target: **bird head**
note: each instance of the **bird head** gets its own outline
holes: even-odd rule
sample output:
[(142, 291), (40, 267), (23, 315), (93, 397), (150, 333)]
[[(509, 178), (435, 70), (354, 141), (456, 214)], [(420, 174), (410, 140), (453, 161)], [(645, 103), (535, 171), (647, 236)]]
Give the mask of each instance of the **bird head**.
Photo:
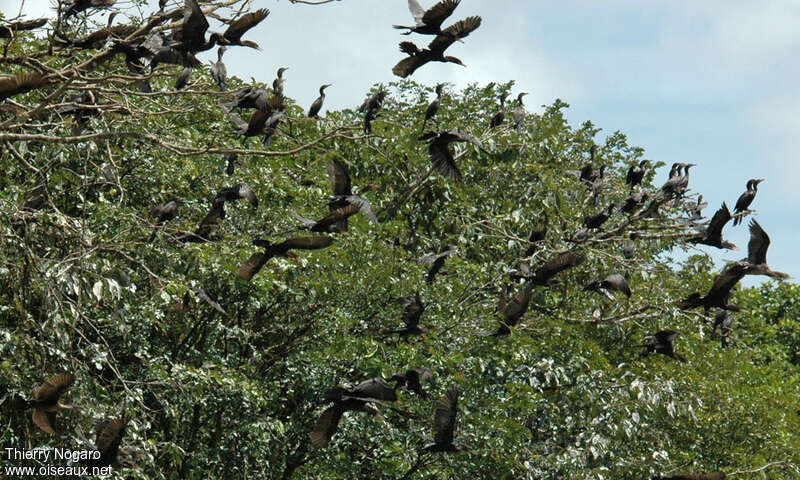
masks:
[(277, 76), (278, 78), (282, 78), (283, 73), (290, 68), (288, 67), (280, 67), (277, 71)]
[(640, 160), (639, 166), (640, 168), (644, 168), (645, 166), (649, 165), (649, 160), (642, 160), (641, 162)]
[(445, 56), (444, 58), (446, 62), (454, 63), (463, 66), (461, 67), (466, 67), (466, 66), (461, 60), (456, 57), (450, 56)]
[(528, 94), (525, 92), (521, 92), (523, 93), (519, 93), (517, 98), (518, 102), (522, 103), (522, 97)]
[(437, 96), (441, 96), (443, 90), (444, 84), (440, 83), (436, 85), (435, 90)]
[(323, 84), (319, 89), (319, 93), (322, 94), (323, 94), (325, 89), (333, 85), (331, 84)]

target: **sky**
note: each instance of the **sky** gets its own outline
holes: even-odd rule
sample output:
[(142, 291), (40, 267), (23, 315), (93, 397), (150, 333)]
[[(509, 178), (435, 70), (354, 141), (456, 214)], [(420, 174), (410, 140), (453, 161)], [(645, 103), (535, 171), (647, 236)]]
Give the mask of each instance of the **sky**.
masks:
[[(448, 23), (474, 14), (483, 17), (482, 26), (448, 52), (461, 58), (468, 67), (435, 63), (424, 66), (411, 78), (428, 86), (445, 80), (460, 88), (471, 83), (516, 81), (514, 92), (525, 91), (527, 110), (539, 112), (558, 97), (571, 105), (566, 117), (576, 126), (589, 119), (599, 128), (598, 143), (616, 130), (626, 134), (630, 144), (645, 147), (647, 158), (667, 163), (684, 162), (699, 164), (691, 172), (690, 188), (704, 195), (709, 218), (724, 200), (732, 208), (749, 178), (765, 178), (754, 203), (755, 217), (772, 238), (768, 259), (772, 267), (800, 278), (800, 256), (791, 254), (792, 244), (800, 238), (800, 163), (796, 157), (800, 149), (800, 34), (800, 2), (789, 0), (754, 2), (750, 0), (543, 0), (463, 0)], [(406, 38), (390, 25), (413, 23), (405, 0), (341, 0), (318, 6), (292, 4), (287, 0), (253, 0), (255, 8), (270, 8), (270, 16), (244, 37), (259, 42), (264, 52), (243, 48), (231, 49), (224, 56), (229, 74), (271, 83), (279, 66), (287, 66), (285, 93), (303, 105), (311, 104), (321, 83), (334, 84), (327, 91), (326, 108), (358, 107), (372, 84), (395, 80), (390, 68), (403, 57), (396, 45)], [(745, 222), (739, 226), (727, 225), (723, 236), (739, 246), (738, 252), (708, 250), (718, 264), (744, 257), (749, 236)], [(32, 16), (50, 15), (50, 0), (25, 0), (24, 12)], [(3, 11), (10, 16), (19, 9), (20, 0), (0, 0)], [(667, 177), (666, 168), (655, 177), (658, 185)], [(764, 277), (749, 277), (747, 285), (758, 284)], [(216, 54), (209, 51), (200, 60), (210, 61)], [(419, 0), (425, 9), (435, 1)], [(223, 30), (212, 20), (211, 30)]]

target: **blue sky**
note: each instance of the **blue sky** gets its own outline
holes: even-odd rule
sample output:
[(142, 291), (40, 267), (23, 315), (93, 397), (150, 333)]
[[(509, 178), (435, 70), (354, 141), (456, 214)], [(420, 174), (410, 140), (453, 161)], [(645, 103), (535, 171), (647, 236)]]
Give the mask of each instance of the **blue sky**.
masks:
[[(645, 147), (647, 157), (670, 164), (679, 161), (699, 164), (692, 171), (691, 187), (709, 201), (708, 216), (725, 200), (732, 209), (748, 178), (766, 178), (754, 204), (758, 220), (773, 240), (768, 257), (772, 267), (800, 277), (800, 259), (790, 251), (800, 234), (800, 163), (795, 156), (800, 152), (800, 33), (800, 3), (795, 0), (748, 1), (740, 0), (552, 0), (534, 1), (503, 0), (463, 0), (452, 18), (481, 15), (484, 24), (452, 52), (469, 66), (427, 65), (414, 74), (414, 80), (430, 85), (443, 80), (461, 87), (469, 83), (516, 80), (515, 91), (529, 92), (526, 102), (530, 111), (559, 97), (571, 105), (567, 116), (575, 126), (588, 119), (603, 130), (598, 139), (618, 129), (626, 134), (631, 144)], [(291, 5), (287, 0), (254, 1), (255, 6), (269, 8), (273, 13), (246, 37), (258, 41), (264, 52), (236, 48), (225, 54), (229, 73), (270, 82), (278, 66), (287, 66), (286, 93), (306, 106), (317, 96), (318, 85), (329, 82), (327, 108), (356, 107), (372, 84), (394, 80), (390, 69), (402, 56), (396, 46), (403, 38), (391, 25), (411, 22), (406, 0), (343, 0), (320, 6)], [(746, 225), (733, 228), (729, 223), (724, 235), (740, 247), (738, 253), (709, 250), (720, 265), (723, 258), (738, 259), (745, 253), (748, 236)], [(48, 0), (26, 0), (25, 11), (32, 15), (47, 14)], [(19, 7), (19, 0), (0, 0), (6, 14)], [(435, 1), (420, 0), (426, 9)], [(201, 59), (212, 60), (212, 52)], [(212, 21), (212, 30), (220, 28)]]

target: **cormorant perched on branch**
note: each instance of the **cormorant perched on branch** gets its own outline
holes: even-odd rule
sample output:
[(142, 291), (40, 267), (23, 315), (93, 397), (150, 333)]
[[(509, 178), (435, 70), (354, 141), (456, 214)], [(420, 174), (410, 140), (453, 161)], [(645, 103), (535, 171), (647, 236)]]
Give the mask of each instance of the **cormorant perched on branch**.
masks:
[(726, 241), (722, 239), (722, 232), (724, 225), (732, 218), (727, 206), (723, 201), (721, 208), (717, 210), (709, 223), (701, 234), (687, 240), (691, 243), (696, 243), (717, 247), (715, 248), (737, 250), (736, 246), (730, 242)]
[(315, 250), (325, 248), (329, 246), (333, 243), (333, 239), (329, 237), (317, 236), (315, 237), (298, 237), (289, 239), (277, 244), (273, 244), (267, 240), (257, 239), (253, 241), (253, 245), (259, 246), (265, 248), (264, 252), (252, 254), (239, 268), (237, 272), (238, 276), (246, 281), (250, 281), (263, 267), (272, 257), (278, 256), (283, 257), (296, 258), (296, 256), (288, 251), (295, 249), (300, 250)]
[(706, 311), (712, 308), (718, 308), (733, 311), (740, 311), (739, 307), (728, 303), (731, 290), (744, 276), (747, 271), (747, 266), (739, 263), (735, 263), (729, 265), (716, 277), (710, 290), (704, 297), (698, 293), (694, 293), (682, 300), (675, 302), (675, 305), (684, 310), (691, 309), (703, 306)]
[(585, 218), (583, 223), (587, 228), (592, 229), (598, 229), (609, 219), (612, 214), (614, 209), (616, 206), (614, 202), (611, 202), (608, 207), (597, 214)]
[(518, 133), (521, 132), (526, 112), (523, 101), (523, 96), (528, 94), (522, 91), (517, 98), (518, 104), (513, 113), (514, 128)]
[(311, 105), (308, 112), (308, 118), (317, 118), (322, 106), (325, 99), (325, 95), (324, 90), (332, 84), (325, 84), (319, 87), (319, 96)]
[(283, 96), (284, 86), (285, 80), (284, 82), (283, 73), (290, 68), (288, 67), (280, 67), (277, 71), (277, 78), (273, 80), (273, 91), (274, 95), (279, 96), (277, 97)]
[(703, 201), (703, 195), (698, 195), (698, 197), (695, 205), (691, 205), (687, 210), (693, 220), (697, 220), (703, 218), (702, 213), (703, 209), (705, 209), (708, 205), (708, 203)]
[(174, 89), (177, 91), (183, 89), (187, 85), (193, 70), (191, 67), (185, 67), (177, 76), (174, 85)]
[(681, 181), (682, 176), (680, 174), (681, 169), (684, 165), (682, 163), (676, 162), (671, 167), (668, 180), (664, 183), (661, 189), (663, 195), (668, 196), (674, 194), (682, 180)]
[(317, 448), (324, 448), (328, 446), (332, 437), (338, 428), (339, 421), (346, 411), (364, 411), (378, 416), (379, 412), (372, 405), (387, 402), (393, 402), (397, 400), (396, 390), (398, 385), (392, 386), (382, 378), (376, 377), (360, 383), (350, 390), (339, 387), (332, 389), (325, 394), (325, 401), (335, 403), (323, 412), (317, 421), (311, 436), (312, 445)]
[(164, 224), (177, 216), (178, 210), (178, 206), (176, 200), (170, 200), (151, 209), (150, 214), (151, 218), (155, 221), (155, 226), (153, 232), (147, 242), (151, 242), (154, 240), (158, 230)]
[(641, 359), (655, 353), (659, 353), (680, 361), (685, 363), (686, 359), (682, 356), (674, 351), (674, 342), (679, 334), (679, 332), (672, 330), (663, 330), (651, 335), (648, 339), (648, 343), (644, 345), (645, 349), (641, 355)]
[(750, 238), (748, 244), (748, 256), (745, 261), (747, 268), (745, 275), (766, 275), (775, 278), (787, 279), (792, 277), (788, 274), (771, 270), (767, 263), (767, 251), (770, 244), (770, 238), (757, 221), (752, 219), (749, 226), (750, 234)]
[(438, 111), (440, 104), (443, 88), (444, 85), (440, 83), (436, 85), (435, 89), (436, 97), (428, 106), (425, 113), (424, 120), (422, 126), (421, 131), (424, 131), (427, 121), (432, 119)]
[(372, 127), (372, 121), (374, 121), (382, 107), (385, 98), (387, 94), (386, 90), (380, 89), (371, 96), (359, 107), (359, 111), (365, 112), (365, 116), (364, 133), (367, 134), (371, 133)]
[(465, 67), (459, 58), (444, 55), (445, 50), (457, 41), (467, 36), (481, 25), (481, 17), (473, 16), (455, 23), (446, 29), (431, 42), (426, 49), (420, 50), (414, 43), (406, 41), (400, 44), (401, 51), (409, 56), (396, 64), (392, 70), (395, 75), (406, 78), (423, 65), (431, 61), (455, 63)]
[(505, 101), (508, 95), (508, 92), (502, 92), (499, 98), (500, 100), (500, 108), (498, 112), (491, 118), (490, 123), (490, 128), (495, 128), (500, 126), (503, 122), (505, 118)]
[(453, 154), (450, 150), (450, 144), (456, 142), (468, 142), (482, 149), (481, 143), (476, 138), (469, 134), (456, 129), (444, 131), (429, 132), (421, 136), (418, 140), (431, 140), (428, 148), (433, 167), (448, 179), (455, 181), (460, 181), (462, 177), (461, 173), (456, 164)]
[[(737, 214), (745, 212), (753, 201), (756, 195), (758, 187), (758, 184), (764, 181), (764, 179), (749, 179), (746, 185), (746, 190), (738, 199), (734, 210), (734, 214)], [(733, 225), (735, 226), (739, 224), (743, 215), (741, 215), (734, 219)]]
[(227, 70), (225, 65), (222, 60), (223, 55), (227, 49), (227, 48), (223, 46), (218, 48), (218, 61), (212, 64), (211, 69), (211, 74), (213, 79), (217, 84), (221, 92), (227, 90)]
[(409, 36), (412, 32), (420, 34), (437, 35), (442, 34), (441, 26), (444, 20), (451, 16), (453, 12), (460, 2), (460, 0), (442, 0), (426, 11), (421, 6), (417, 0), (408, 0), (408, 6), (416, 25), (412, 27), (407, 26), (393, 25), (394, 29), (407, 29), (408, 31), (401, 34)]
[(627, 172), (625, 183), (631, 186), (631, 192), (636, 185), (641, 185), (644, 175), (646, 172), (646, 167), (650, 161), (646, 160), (643, 160), (639, 162), (638, 166), (634, 165), (630, 166)]

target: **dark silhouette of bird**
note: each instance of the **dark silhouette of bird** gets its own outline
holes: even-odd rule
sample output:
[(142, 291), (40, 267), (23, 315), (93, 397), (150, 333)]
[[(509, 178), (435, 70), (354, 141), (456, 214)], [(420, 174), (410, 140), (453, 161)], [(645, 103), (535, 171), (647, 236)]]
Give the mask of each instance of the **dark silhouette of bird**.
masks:
[(403, 387), (419, 395), (426, 400), (428, 397), (427, 393), (423, 390), (422, 385), (423, 382), (433, 384), (435, 384), (435, 378), (432, 371), (424, 367), (413, 367), (405, 372), (395, 374), (389, 379), (396, 381), (399, 387)]
[(502, 92), (499, 97), (500, 103), (500, 109), (493, 116), (490, 121), (490, 128), (494, 128), (498, 127), (502, 124), (505, 119), (505, 101), (508, 95), (508, 92)]
[(528, 94), (524, 92), (518, 95), (517, 100), (518, 103), (514, 110), (513, 115), (514, 127), (517, 132), (521, 133), (526, 112), (523, 101), (523, 96)]
[(277, 77), (273, 81), (273, 91), (274, 95), (279, 96), (277, 97), (283, 96), (285, 81), (283, 77), (284, 72), (290, 68), (288, 67), (280, 67), (277, 71)]
[(733, 225), (735, 226), (740, 223), (744, 213), (754, 200), (758, 189), (758, 184), (764, 181), (764, 179), (749, 179), (746, 185), (746, 190), (737, 200), (734, 211), (734, 215), (738, 214), (734, 220)]
[(111, 12), (108, 17), (106, 26), (89, 34), (85, 37), (76, 40), (67, 38), (64, 34), (58, 30), (54, 31), (54, 43), (59, 45), (82, 49), (102, 49), (109, 39), (122, 39), (132, 34), (137, 31), (138, 27), (131, 24), (116, 25), (112, 26), (113, 21), (118, 12)]
[(625, 181), (626, 185), (630, 185), (632, 191), (634, 187), (641, 184), (644, 176), (646, 172), (646, 168), (649, 162), (648, 160), (641, 160), (638, 165), (631, 165), (628, 170)]
[(229, 177), (235, 173), (236, 166), (241, 165), (238, 160), (238, 155), (234, 153), (226, 153), (224, 156), (224, 160), (226, 165), (225, 170), (226, 173)]
[(635, 240), (638, 236), (634, 233), (631, 233), (629, 238), (624, 241), (621, 248), (622, 253), (624, 258), (628, 260), (632, 260), (635, 256), (635, 252), (636, 246)]
[(530, 245), (529, 246), (524, 253), (524, 258), (532, 256), (538, 249), (539, 243), (545, 241), (549, 226), (549, 217), (545, 212), (542, 224), (533, 229), (529, 237), (528, 241)]
[(326, 408), (318, 419), (311, 434), (311, 443), (316, 448), (324, 448), (328, 446), (344, 413), (348, 411), (362, 411), (378, 416), (379, 412), (373, 405), (385, 402), (393, 402), (397, 400), (396, 390), (399, 385), (395, 384), (393, 388), (384, 378), (376, 377), (360, 383), (354, 388), (349, 390), (339, 387), (335, 387), (326, 393), (325, 398), (326, 402), (333, 402), (333, 406)]
[(641, 191), (628, 197), (623, 203), (620, 209), (620, 212), (626, 213), (629, 215), (633, 215), (649, 198), (648, 192)]
[(416, 0), (408, 0), (408, 6), (416, 25), (412, 27), (407, 26), (393, 25), (394, 29), (405, 29), (409, 31), (401, 33), (404, 35), (409, 35), (413, 33), (433, 35), (438, 35), (442, 34), (441, 24), (451, 15), (459, 4), (461, 0), (444, 0), (437, 3), (426, 12)]
[(240, 183), (230, 187), (221, 189), (217, 194), (217, 198), (222, 198), (227, 202), (231, 202), (243, 199), (247, 200), (254, 208), (257, 208), (259, 203), (257, 196), (251, 187), (246, 183)]
[(281, 96), (273, 96), (268, 99), (264, 109), (257, 109), (252, 113), (248, 122), (243, 121), (238, 115), (228, 110), (228, 104), (220, 104), (223, 110), (227, 113), (229, 117), (238, 128), (240, 133), (246, 138), (258, 135), (264, 135), (264, 144), (269, 144), (274, 133), (274, 129), (282, 117), (285, 106)]
[(0, 101), (4, 100), (13, 96), (41, 88), (47, 84), (45, 77), (38, 73), (26, 73), (0, 77)]
[(463, 62), (456, 57), (444, 55), (445, 50), (457, 41), (467, 36), (481, 25), (481, 18), (477, 16), (472, 16), (453, 24), (438, 35), (430, 43), (426, 49), (420, 50), (414, 43), (406, 41), (400, 43), (400, 50), (408, 56), (397, 63), (391, 71), (396, 75), (404, 78), (411, 75), (419, 68), (429, 62), (433, 61), (447, 63), (453, 63), (464, 66)]
[(747, 271), (747, 266), (739, 263), (735, 263), (726, 266), (722, 272), (716, 277), (708, 293), (704, 296), (699, 293), (694, 293), (682, 300), (675, 302), (675, 305), (684, 310), (696, 308), (702, 306), (707, 311), (712, 308), (718, 308), (733, 311), (740, 311), (739, 307), (728, 303), (731, 290), (744, 276)]
[(557, 255), (534, 271), (532, 275), (511, 275), (512, 279), (526, 279), (530, 284), (540, 286), (548, 286), (554, 284), (554, 277), (558, 274), (582, 263), (586, 258), (576, 253), (569, 252), (565, 252)]
[(419, 325), (421, 317), (425, 310), (425, 306), (421, 300), (419, 292), (416, 292), (413, 298), (404, 297), (397, 300), (403, 307), (402, 320), (406, 327), (400, 329), (390, 330), (383, 332), (386, 335), (398, 334), (402, 337), (406, 337), (412, 335), (421, 335), (427, 330)]
[(178, 213), (178, 206), (176, 200), (169, 200), (168, 202), (160, 204), (150, 210), (150, 216), (153, 220), (155, 224), (154, 230), (148, 240), (148, 242), (152, 242), (155, 238), (158, 231), (163, 225), (176, 217)]
[(325, 95), (324, 90), (332, 85), (329, 84), (325, 84), (319, 87), (319, 96), (311, 105), (308, 112), (308, 118), (317, 118), (322, 106), (325, 99)]
[(217, 84), (221, 92), (227, 90), (227, 68), (223, 62), (222, 58), (227, 48), (223, 46), (218, 48), (218, 61), (212, 64), (211, 69), (211, 74), (213, 79)]
[(454, 245), (447, 245), (442, 252), (435, 254), (429, 254), (417, 259), (417, 262), (430, 265), (427, 275), (427, 281), (429, 284), (433, 282), (436, 276), (444, 265), (446, 258), (457, 253), (457, 247)]
[(624, 293), (629, 299), (632, 294), (631, 290), (624, 276), (618, 273), (612, 273), (607, 276), (601, 281), (591, 282), (584, 287), (584, 291), (594, 291), (605, 295), (612, 300), (614, 300), (614, 298), (609, 291), (614, 290)]
[(359, 109), (361, 111), (365, 113), (364, 133), (367, 134), (371, 133), (372, 129), (372, 122), (376, 119), (378, 114), (382, 108), (387, 92), (381, 89), (377, 91), (365, 101)]
[(599, 196), (602, 192), (603, 189), (606, 184), (605, 176), (605, 172), (607, 168), (607, 165), (601, 165), (598, 171), (592, 180), (588, 185), (592, 192), (593, 205), (597, 205), (599, 202)]
[(696, 166), (695, 164), (687, 163), (682, 164), (683, 170), (683, 174), (679, 176), (679, 180), (675, 188), (675, 192), (676, 196), (682, 195), (686, 192), (688, 188), (689, 178), (690, 173), (689, 171), (691, 167)]
[(687, 211), (693, 220), (698, 220), (703, 217), (702, 212), (708, 205), (708, 203), (703, 201), (703, 195), (698, 195), (696, 203), (688, 207)]
[(333, 243), (333, 239), (329, 237), (317, 236), (312, 237), (297, 237), (289, 239), (277, 244), (273, 244), (267, 240), (259, 239), (254, 240), (253, 244), (264, 248), (263, 252), (252, 254), (239, 268), (237, 273), (240, 278), (249, 281), (256, 275), (271, 258), (280, 256), (283, 257), (296, 258), (296, 256), (289, 251), (292, 250), (315, 250), (325, 248), (329, 246)]
[(45, 383), (34, 389), (32, 398), (26, 402), (25, 408), (33, 408), (32, 420), (41, 430), (48, 434), (55, 435), (56, 421), (56, 413), (61, 409), (71, 409), (75, 407), (59, 403), (60, 398), (67, 392), (74, 382), (74, 376), (69, 373), (63, 373), (49, 378)]
[(727, 347), (728, 336), (729, 336), (731, 330), (733, 319), (729, 312), (725, 310), (720, 310), (715, 316), (712, 331), (712, 339), (716, 336), (716, 332), (719, 327), (720, 331), (720, 335), (721, 343), (723, 348)]
[(458, 398), (461, 392), (457, 389), (450, 389), (439, 401), (434, 416), (434, 443), (424, 447), (424, 451), (431, 452), (457, 452), (465, 449), (465, 447), (453, 444), (458, 408)]
[(433, 119), (439, 109), (444, 85), (440, 83), (436, 85), (435, 89), (436, 97), (428, 106), (426, 110), (421, 130), (423, 132), (428, 121)]
[(737, 248), (733, 243), (723, 240), (722, 236), (722, 232), (725, 225), (732, 217), (727, 205), (723, 202), (721, 208), (716, 211), (708, 225), (697, 235), (688, 239), (689, 243), (702, 244), (722, 249), (727, 249), (736, 250)]
[(72, 0), (71, 2), (67, 2), (63, 5), (64, 9), (64, 13), (63, 17), (65, 20), (72, 16), (85, 11), (91, 8), (100, 9), (109, 8), (113, 6), (116, 0)]
[(220, 220), (225, 218), (225, 213), (224, 206), (226, 201), (224, 197), (216, 196), (213, 201), (211, 209), (208, 214), (204, 217), (199, 226), (193, 233), (187, 233), (178, 237), (178, 241), (185, 243), (203, 243), (211, 240), (210, 235), (212, 228), (219, 224)]
[[(257, 109), (265, 112), (271, 108), (268, 105), (269, 96), (267, 90), (263, 88), (256, 88), (249, 86), (241, 89), (235, 92), (236, 98), (232, 101), (223, 105), (228, 109), (236, 108), (243, 109)], [(273, 102), (279, 102), (277, 100)]]
[(683, 166), (683, 163), (675, 162), (671, 167), (669, 174), (668, 180), (662, 185), (661, 189), (663, 197), (667, 198), (675, 193), (679, 186), (682, 181), (682, 177), (680, 173)]
[(480, 336), (501, 336), (511, 334), (511, 327), (517, 326), (527, 310), (531, 300), (534, 284), (526, 281), (518, 290), (514, 297), (509, 300), (505, 291), (501, 291), (498, 309), (503, 318), (499, 323), (497, 330), (493, 333), (486, 331), (477, 333)]
[(100, 116), (101, 112), (101, 107), (97, 101), (97, 97), (92, 90), (86, 90), (81, 93), (71, 98), (72, 105), (66, 105), (57, 109), (57, 112), (62, 115), (73, 115), (74, 122), (72, 131), (73, 135), (78, 135), (88, 122), (90, 118)]
[(0, 25), (0, 38), (13, 38), (16, 32), (23, 31), (27, 31), (39, 28), (45, 25), (49, 19), (45, 18), (38, 18), (40, 19), (28, 20), (22, 20), (8, 23), (4, 25)]
[(591, 229), (599, 229), (610, 217), (613, 213), (613, 211), (616, 206), (614, 202), (611, 202), (607, 208), (594, 215), (585, 218), (583, 224), (586, 228)]
[(433, 168), (437, 170), (445, 177), (453, 181), (461, 181), (462, 175), (455, 161), (454, 155), (450, 149), (451, 144), (457, 142), (468, 142), (482, 149), (482, 145), (476, 138), (469, 134), (458, 129), (425, 133), (418, 140), (430, 140), (428, 149)]
[(98, 424), (95, 442), (96, 449), (100, 454), (100, 458), (88, 460), (87, 464), (93, 467), (104, 467), (112, 465), (116, 463), (121, 443), (126, 431), (127, 423), (126, 415), (123, 413), (122, 418), (108, 421), (103, 421)]
[(598, 149), (597, 145), (592, 144), (589, 150), (590, 158), (588, 162), (584, 165), (580, 171), (578, 179), (579, 179), (579, 182), (584, 184), (589, 185), (597, 178), (597, 174), (594, 169), (594, 166)]
[(748, 255), (744, 262), (747, 268), (745, 274), (748, 275), (765, 275), (774, 278), (786, 279), (791, 278), (788, 274), (771, 270), (767, 263), (767, 251), (770, 244), (770, 238), (757, 221), (752, 219), (749, 226), (750, 236), (748, 244)]
[(184, 88), (188, 83), (190, 79), (193, 69), (190, 67), (186, 67), (177, 75), (175, 80), (174, 87), (175, 90), (180, 90)]
[(271, 12), (267, 9), (263, 8), (255, 11), (247, 13), (229, 22), (228, 27), (222, 35), (219, 44), (229, 45), (246, 46), (257, 50), (261, 50), (256, 42), (248, 40), (242, 40), (241, 38), (245, 33), (265, 19)]
[(290, 212), (295, 218), (303, 224), (303, 227), (315, 232), (332, 233), (340, 233), (338, 224), (361, 211), (358, 205), (354, 204), (349, 204), (346, 206), (332, 211), (320, 220), (316, 221), (299, 215), (296, 211), (290, 209)]
[[(352, 192), (351, 181), (347, 166), (336, 158), (325, 165), (332, 185), (333, 194), (328, 204), (331, 212), (345, 208), (350, 205), (356, 205), (372, 224), (378, 224), (377, 217), (372, 209), (371, 204), (367, 199), (360, 195), (354, 195)], [(348, 222), (346, 217), (335, 224), (334, 228), (339, 234), (348, 231)], [(376, 188), (372, 183), (360, 191), (361, 194), (365, 193)]]
[(723, 473), (716, 472), (712, 473), (692, 474), (685, 474), (666, 476), (656, 475), (651, 477), (651, 480), (726, 480), (727, 476)]
[(177, 42), (172, 45), (176, 50), (188, 53), (195, 53), (211, 49), (220, 39), (221, 35), (217, 33), (213, 33), (207, 42), (205, 35), (210, 25), (196, 0), (184, 0), (184, 12), (182, 24), (177, 29), (173, 31), (173, 39)]
[(648, 343), (644, 344), (645, 349), (641, 355), (641, 359), (652, 354), (659, 353), (680, 361), (685, 363), (686, 359), (682, 356), (674, 351), (674, 342), (679, 334), (679, 332), (672, 330), (662, 330), (648, 337)]

